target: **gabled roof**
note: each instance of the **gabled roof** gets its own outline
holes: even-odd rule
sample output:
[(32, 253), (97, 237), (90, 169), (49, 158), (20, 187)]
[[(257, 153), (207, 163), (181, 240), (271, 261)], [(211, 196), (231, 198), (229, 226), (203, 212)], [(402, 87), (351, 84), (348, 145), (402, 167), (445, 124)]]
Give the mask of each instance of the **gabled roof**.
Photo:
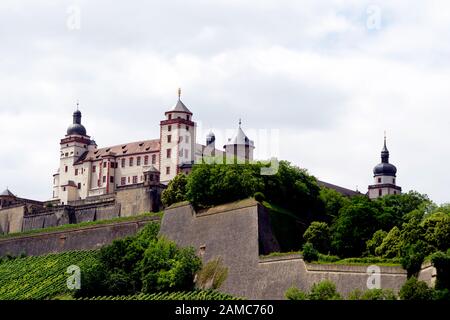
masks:
[(152, 139), (154, 140), (149, 140), (133, 142), (114, 146), (97, 149), (90, 151), (86, 152), (82, 155), (80, 157), (75, 164), (79, 164), (85, 161), (91, 161), (101, 160), (103, 157), (112, 156), (118, 157), (123, 156), (127, 156), (135, 154), (147, 153), (152, 152), (158, 152), (160, 149), (160, 139)]

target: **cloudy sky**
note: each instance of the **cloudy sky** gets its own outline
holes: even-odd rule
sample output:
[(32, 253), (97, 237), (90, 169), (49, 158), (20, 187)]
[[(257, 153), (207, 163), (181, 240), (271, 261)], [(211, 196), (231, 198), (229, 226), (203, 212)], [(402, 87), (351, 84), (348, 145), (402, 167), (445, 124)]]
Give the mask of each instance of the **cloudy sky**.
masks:
[(1, 0), (0, 8), (0, 189), (7, 187), (20, 196), (45, 200), (51, 197), (53, 176), (59, 165), (59, 140), (63, 138), (78, 99), (87, 131), (97, 142), (99, 147), (159, 137), (159, 121), (176, 100), (177, 87), (183, 88), (182, 99), (191, 110), (199, 125), (198, 142), (203, 142), (207, 130), (212, 127), (221, 143), (242, 117), (244, 131), (256, 142), (256, 155), (261, 159), (273, 154), (307, 169), (320, 179), (364, 192), (372, 181), (372, 168), (379, 162), (384, 130), (387, 131), (391, 162), (398, 167), (398, 183), (406, 191), (413, 189), (427, 194), (437, 203), (450, 202), (450, 4), (446, 1), (341, 1), (255, 0), (123, 1), (119, 3), (108, 1)]

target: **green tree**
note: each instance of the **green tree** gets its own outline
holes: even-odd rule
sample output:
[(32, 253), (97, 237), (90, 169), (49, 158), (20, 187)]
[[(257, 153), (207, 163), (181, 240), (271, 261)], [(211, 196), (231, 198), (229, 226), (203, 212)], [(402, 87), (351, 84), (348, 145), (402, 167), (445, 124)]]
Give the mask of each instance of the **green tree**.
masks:
[(445, 253), (440, 251), (435, 253), (431, 256), (431, 260), (437, 272), (437, 276), (435, 288), (439, 290), (447, 289), (450, 290), (450, 249)]
[(373, 234), (372, 238), (367, 241), (366, 242), (366, 251), (368, 255), (375, 255), (375, 249), (381, 245), (383, 241), (387, 234), (388, 233), (382, 230), (378, 230)]
[(429, 287), (425, 282), (417, 280), (417, 277), (410, 277), (400, 289), (399, 295), (402, 300), (429, 300), (433, 299), (433, 289)]
[(433, 246), (437, 250), (441, 250), (445, 251), (450, 245), (450, 214), (445, 213), (441, 212), (437, 212), (428, 216), (422, 221), (421, 226), (423, 230), (423, 235), (424, 239), (429, 245)]
[(328, 253), (330, 246), (330, 231), (328, 226), (325, 222), (313, 221), (303, 235), (304, 240), (311, 243), (319, 252), (324, 253)]
[(339, 213), (340, 209), (347, 205), (350, 201), (349, 199), (338, 192), (336, 190), (324, 187), (321, 187), (320, 190), (319, 198), (323, 204), (324, 208), (324, 212), (328, 219), (332, 221), (337, 218)]
[(431, 204), (431, 202), (427, 196), (414, 191), (410, 191), (407, 193), (392, 195), (388, 195), (374, 200), (379, 203), (382, 208), (382, 212), (380, 216), (380, 223), (383, 229), (388, 230), (395, 226), (399, 227), (410, 218), (407, 215), (413, 211), (418, 210), (423, 212), (425, 208)]
[(383, 239), (381, 244), (375, 249), (375, 254), (384, 258), (394, 258), (399, 256), (401, 247), (402, 246), (400, 229), (395, 225)]
[(184, 201), (186, 200), (186, 192), (187, 178), (184, 173), (179, 173), (170, 181), (166, 189), (162, 193), (161, 198), (162, 202), (165, 206), (169, 206), (172, 204)]
[(372, 236), (375, 231), (379, 229), (379, 224), (378, 217), (380, 213), (379, 205), (364, 196), (356, 196), (351, 199), (351, 202), (340, 210), (339, 215), (332, 227), (332, 246), (336, 254), (342, 257), (353, 257), (360, 256), (366, 248), (366, 243)]

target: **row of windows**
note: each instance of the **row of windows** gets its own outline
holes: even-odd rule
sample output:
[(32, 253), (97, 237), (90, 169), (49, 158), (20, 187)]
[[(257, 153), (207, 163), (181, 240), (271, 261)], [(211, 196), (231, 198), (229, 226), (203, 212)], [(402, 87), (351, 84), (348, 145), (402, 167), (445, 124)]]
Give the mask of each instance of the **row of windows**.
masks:
[[(167, 143), (171, 143), (172, 141), (172, 135), (167, 135)], [(189, 137), (188, 135), (184, 137), (186, 143), (189, 143)], [(179, 139), (179, 143), (183, 142), (183, 136), (180, 136)]]
[[(172, 114), (169, 114), (168, 116), (168, 120), (171, 120), (172, 118)], [(186, 115), (186, 120), (190, 121), (188, 120), (190, 120), (190, 115)], [(179, 116), (176, 118), (181, 119), (181, 117)]]
[[(130, 157), (128, 160), (129, 167), (134, 166), (134, 157)], [(148, 165), (149, 163), (149, 156), (147, 155), (143, 157), (144, 158), (143, 161), (144, 165)], [(136, 157), (136, 165), (139, 166), (141, 165), (142, 158), (141, 156), (137, 156), (139, 157)], [(126, 165), (126, 160), (127, 159), (123, 158), (121, 160), (121, 166), (123, 169)], [(156, 164), (156, 154), (152, 155), (152, 159), (151, 160), (152, 164)]]

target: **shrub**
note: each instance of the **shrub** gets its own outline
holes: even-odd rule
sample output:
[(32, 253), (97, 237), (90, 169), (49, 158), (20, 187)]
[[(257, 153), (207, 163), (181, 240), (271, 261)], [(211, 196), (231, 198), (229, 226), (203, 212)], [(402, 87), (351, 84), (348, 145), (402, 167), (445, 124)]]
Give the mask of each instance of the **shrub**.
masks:
[(308, 300), (308, 295), (299, 289), (295, 287), (290, 287), (285, 293), (285, 297), (289, 300)]
[(303, 245), (303, 257), (305, 261), (309, 262), (318, 260), (319, 254), (318, 252), (311, 243), (308, 242)]
[(311, 243), (319, 252), (325, 253), (329, 251), (330, 241), (330, 231), (328, 226), (325, 222), (313, 221), (303, 235), (304, 240)]
[(416, 277), (412, 277), (407, 280), (400, 290), (399, 295), (402, 300), (431, 300), (433, 297), (433, 289), (429, 287), (424, 281), (418, 281)]
[(256, 192), (254, 195), (254, 199), (259, 202), (261, 202), (265, 201), (265, 195), (261, 192)]
[(193, 282), (194, 274), (201, 268), (201, 260), (196, 256), (193, 248), (177, 248), (176, 244), (172, 241), (161, 238), (158, 241), (150, 245), (144, 252), (143, 259), (139, 262), (138, 267), (141, 275), (142, 283), (142, 292), (147, 293), (158, 291), (164, 291), (189, 290), (193, 288)]
[(450, 249), (445, 253), (440, 251), (435, 253), (431, 256), (431, 260), (437, 272), (436, 286), (434, 287), (437, 289), (450, 289)]
[(201, 266), (201, 260), (196, 256), (193, 248), (178, 248), (174, 242), (162, 238), (158, 238), (159, 224), (153, 222), (148, 224), (135, 236), (113, 241), (111, 245), (104, 247), (100, 249), (98, 261), (82, 271), (82, 287), (75, 295), (80, 296), (121, 295), (134, 294), (141, 291), (145, 293), (160, 291), (187, 290), (192, 289), (194, 276)]
[(425, 241), (420, 240), (415, 243), (404, 246), (401, 250), (401, 263), (404, 269), (408, 270), (408, 275), (411, 276), (418, 273), (420, 270), (425, 257), (430, 253), (431, 249), (429, 245)]
[(401, 244), (401, 236), (400, 229), (395, 225), (386, 235), (382, 240), (381, 244), (375, 249), (375, 254), (384, 258), (393, 258), (399, 256)]
[(362, 291), (358, 289), (356, 289), (349, 294), (348, 299), (351, 300), (397, 300), (397, 297), (393, 291), (389, 289), (371, 289), (364, 291)]
[(179, 173), (170, 181), (166, 189), (162, 193), (161, 197), (162, 203), (166, 206), (186, 200), (186, 192), (187, 178), (184, 173)]
[(223, 262), (221, 256), (210, 261), (198, 272), (197, 277), (197, 282), (196, 280), (197, 286), (201, 289), (218, 289), (226, 279), (228, 274), (228, 268), (223, 265)]
[(336, 288), (335, 284), (331, 281), (327, 280), (323, 280), (323, 281), (313, 285), (309, 294), (308, 297), (311, 300), (339, 300), (343, 298), (340, 295), (336, 290)]
[(387, 234), (388, 233), (382, 230), (379, 230), (375, 232), (370, 240), (366, 241), (366, 251), (368, 255), (373, 255), (377, 254), (375, 252), (376, 248), (380, 246), (382, 243)]

